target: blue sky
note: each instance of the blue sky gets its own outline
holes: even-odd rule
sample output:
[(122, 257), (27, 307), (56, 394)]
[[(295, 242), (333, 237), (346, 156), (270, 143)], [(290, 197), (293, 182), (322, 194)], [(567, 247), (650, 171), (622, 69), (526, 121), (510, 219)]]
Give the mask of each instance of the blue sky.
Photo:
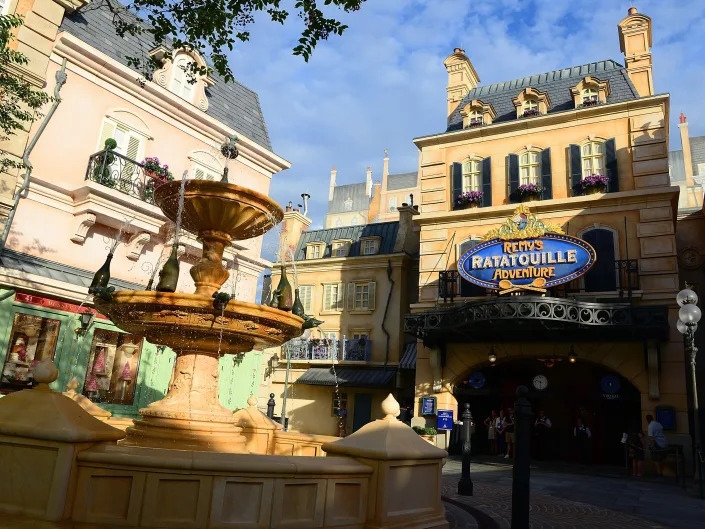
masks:
[[(623, 64), (616, 26), (626, 15), (630, 2), (602, 0), (580, 3), (562, 0), (368, 0), (360, 12), (341, 16), (350, 27), (342, 36), (320, 43), (309, 63), (291, 55), (300, 31), (300, 22), (293, 13), (286, 26), (278, 26), (260, 18), (253, 28), (251, 40), (234, 50), (231, 63), (236, 79), (258, 92), (275, 153), (292, 162), (292, 168), (273, 177), (270, 195), (283, 205), (306, 191), (311, 195), (312, 228), (321, 227), (326, 206), (330, 168), (338, 167), (338, 184), (363, 181), (367, 165), (372, 167), (374, 179), (380, 178), (384, 148), (390, 149), (390, 172), (416, 171), (419, 156), (411, 138), (445, 130), (447, 76), (442, 63), (456, 45), (465, 49), (484, 85), (569, 66), (611, 58)], [(653, 22), (653, 71), (656, 91), (671, 93), (671, 148), (681, 148), (676, 122), (681, 111), (687, 114), (691, 136), (705, 134), (705, 106), (700, 99), (705, 85), (705, 43), (701, 33), (705, 23), (705, 3), (701, 0), (658, 1), (638, 1), (639, 12), (649, 15)], [(274, 244), (271, 236), (264, 241), (263, 256), (272, 259)]]

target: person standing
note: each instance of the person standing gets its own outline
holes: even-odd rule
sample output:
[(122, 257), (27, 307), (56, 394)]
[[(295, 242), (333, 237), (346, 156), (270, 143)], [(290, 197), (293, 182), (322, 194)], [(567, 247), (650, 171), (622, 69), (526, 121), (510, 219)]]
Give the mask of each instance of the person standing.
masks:
[(584, 423), (582, 417), (578, 417), (573, 432), (578, 447), (579, 457), (581, 464), (586, 465), (590, 465), (591, 439), (591, 431)]
[(484, 423), (488, 429), (488, 441), (491, 455), (497, 455), (498, 450), (497, 435), (496, 422), (497, 418), (497, 414), (495, 410), (491, 410), (490, 416), (485, 419)]
[(504, 412), (501, 408), (499, 414), (496, 420), (496, 431), (498, 442), (498, 449), (500, 458), (506, 454), (505, 429), (505, 417)]
[(651, 414), (646, 414), (647, 428), (647, 432), (651, 457), (654, 462), (657, 473), (659, 477), (663, 477), (663, 472), (662, 463), (666, 456), (667, 448), (667, 443), (663, 431), (663, 427), (660, 422), (656, 421)]
[(645, 437), (643, 431), (637, 425), (627, 437), (627, 448), (628, 456), (631, 460), (632, 466), (632, 475), (635, 477), (642, 477), (643, 473), (643, 462), (645, 458)]
[(505, 426), (504, 430), (506, 436), (507, 452), (504, 457), (507, 459), (514, 456), (515, 432), (515, 426), (514, 411), (510, 408), (508, 411), (508, 416), (505, 422)]
[(541, 410), (534, 424), (535, 436), (537, 444), (536, 454), (538, 459), (543, 460), (548, 460), (550, 457), (550, 447), (551, 441), (550, 436), (552, 425), (550, 418), (548, 418), (543, 410)]

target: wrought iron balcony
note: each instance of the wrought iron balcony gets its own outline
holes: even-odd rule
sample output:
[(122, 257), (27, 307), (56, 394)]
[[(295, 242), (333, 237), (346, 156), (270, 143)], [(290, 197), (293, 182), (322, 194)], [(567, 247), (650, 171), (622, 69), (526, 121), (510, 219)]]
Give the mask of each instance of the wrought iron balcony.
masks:
[(90, 156), (86, 172), (85, 180), (96, 182), (104, 186), (144, 201), (150, 204), (154, 204), (153, 198), (154, 190), (163, 182), (145, 172), (143, 164), (140, 163), (114, 151), (102, 150)]
[(309, 339), (298, 338), (288, 341), (283, 347), (284, 353), (289, 355), (289, 358), (294, 361), (327, 361), (331, 362), (340, 360), (340, 353), (342, 344), (342, 360), (349, 361), (369, 361), (371, 357), (371, 341), (368, 339), (348, 339), (344, 340), (324, 339)]

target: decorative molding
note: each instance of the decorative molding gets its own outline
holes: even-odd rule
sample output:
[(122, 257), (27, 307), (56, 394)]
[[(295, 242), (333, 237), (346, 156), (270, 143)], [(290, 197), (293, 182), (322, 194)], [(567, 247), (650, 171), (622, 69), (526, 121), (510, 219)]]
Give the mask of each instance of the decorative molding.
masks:
[(534, 100), (537, 102), (538, 106), (539, 115), (546, 115), (551, 104), (548, 93), (537, 90), (531, 87), (527, 87), (520, 92), (512, 101), (516, 109), (517, 118), (523, 117), (524, 107), (523, 109), (524, 103), (530, 100)]
[(59, 5), (64, 8), (66, 14), (70, 14), (88, 4), (90, 0), (53, 0)]
[(90, 212), (88, 212), (77, 216), (78, 223), (74, 231), (74, 235), (70, 238), (72, 242), (82, 245), (87, 237), (88, 230), (96, 223), (97, 218), (95, 214)]
[(574, 101), (575, 108), (581, 108), (589, 105), (583, 105), (582, 96), (582, 92), (584, 89), (591, 88), (597, 92), (598, 100), (598, 104), (606, 104), (606, 99), (610, 94), (610, 86), (608, 81), (603, 81), (588, 75), (578, 82), (576, 86), (572, 87), (570, 91)]
[(470, 116), (473, 111), (477, 111), (481, 113), (482, 117), (482, 125), (490, 125), (496, 117), (496, 113), (492, 105), (483, 102), (477, 99), (474, 99), (463, 107), (460, 112), (463, 119), (463, 127), (466, 128), (472, 126), (477, 126), (477, 124), (471, 122), (471, 118)]
[(135, 261), (139, 260), (141, 254), (144, 247), (151, 239), (150, 234), (145, 232), (141, 232), (132, 236), (126, 246), (127, 258), (131, 260)]

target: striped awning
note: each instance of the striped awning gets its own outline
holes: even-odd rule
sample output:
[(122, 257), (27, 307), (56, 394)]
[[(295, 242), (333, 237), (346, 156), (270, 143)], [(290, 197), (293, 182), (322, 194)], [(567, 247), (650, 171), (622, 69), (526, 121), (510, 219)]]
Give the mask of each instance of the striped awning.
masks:
[(335, 374), (332, 368), (310, 368), (302, 375), (297, 379), (296, 383), (321, 386), (335, 386), (337, 381), (338, 386), (357, 387), (386, 387), (390, 386), (396, 373), (396, 369), (392, 368), (383, 369), (381, 368), (372, 368), (368, 369), (340, 367), (335, 369)]
[(415, 370), (416, 366), (417, 348), (417, 342), (413, 342), (406, 345), (404, 353), (399, 365), (399, 369)]

